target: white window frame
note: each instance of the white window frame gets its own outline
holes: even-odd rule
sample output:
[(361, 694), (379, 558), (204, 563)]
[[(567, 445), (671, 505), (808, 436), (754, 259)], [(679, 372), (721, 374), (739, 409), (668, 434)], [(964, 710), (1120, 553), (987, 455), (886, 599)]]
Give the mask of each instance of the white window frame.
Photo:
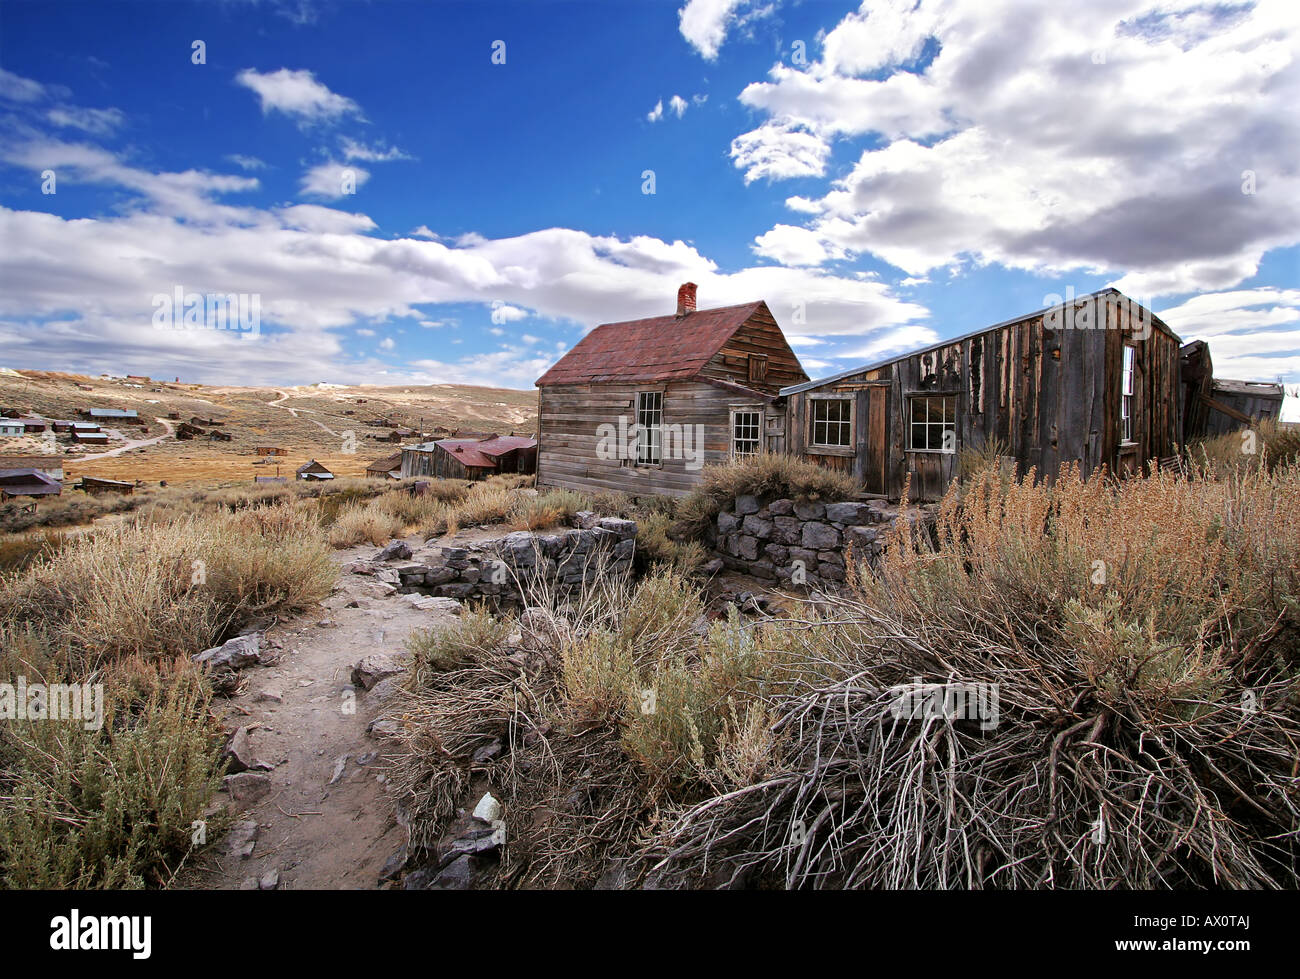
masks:
[(637, 391), (635, 406), (635, 421), (638, 426), (637, 453), (635, 464), (639, 466), (662, 466), (663, 391)]
[[(732, 408), (730, 412), (729, 445), (730, 458), (733, 460), (759, 454), (764, 451), (765, 433), (765, 420), (762, 408), (757, 406), (740, 406)], [(753, 444), (752, 451), (740, 451), (739, 447), (740, 439), (737, 432), (738, 420), (740, 416), (754, 416), (752, 426), (747, 425), (753, 432), (752, 438), (747, 437), (742, 441)]]
[(1123, 348), (1123, 355), (1121, 373), (1121, 396), (1120, 400), (1121, 444), (1134, 445), (1133, 415), (1132, 411), (1135, 387), (1135, 379), (1137, 350), (1134, 345), (1126, 344)]
[[(954, 394), (936, 393), (910, 396), (907, 400), (908, 408), (906, 448), (907, 452), (950, 454), (956, 450), (957, 427), (959, 410), (958, 396)], [(925, 446), (916, 446), (916, 425), (924, 426), (926, 433)], [(943, 449), (944, 433), (950, 429), (953, 433), (953, 450)], [(933, 402), (942, 402), (943, 406), (938, 419), (931, 419), (931, 407)], [(916, 414), (917, 405), (922, 402), (926, 403), (926, 417), (918, 421)], [(939, 448), (930, 447), (933, 429), (939, 430)], [(947, 410), (951, 403), (951, 417)]]
[[(852, 455), (854, 450), (855, 422), (854, 397), (850, 394), (813, 396), (809, 398), (808, 431), (808, 450), (815, 453)], [(847, 431), (847, 443), (820, 442), (816, 440), (817, 428), (819, 424), (826, 425), (828, 434), (832, 425), (841, 431)], [(832, 420), (828, 418), (819, 422), (817, 416), (818, 409), (822, 404), (839, 403), (844, 405), (847, 412), (846, 417)]]

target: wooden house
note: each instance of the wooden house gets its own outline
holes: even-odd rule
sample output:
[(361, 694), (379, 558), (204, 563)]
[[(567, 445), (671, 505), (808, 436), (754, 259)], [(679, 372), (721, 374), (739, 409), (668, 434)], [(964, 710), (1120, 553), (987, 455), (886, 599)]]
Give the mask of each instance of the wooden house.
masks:
[(26, 430), (22, 421), (15, 418), (0, 418), (0, 437), (20, 437), (24, 435)]
[(970, 449), (1012, 458), (1021, 477), (1034, 469), (1040, 478), (1053, 479), (1063, 463), (1077, 463), (1086, 475), (1104, 466), (1112, 473), (1137, 472), (1148, 460), (1173, 456), (1182, 439), (1179, 403), (1179, 339), (1155, 314), (1110, 288), (884, 361), (782, 389), (786, 400), (790, 451), (809, 460), (854, 474), (867, 492), (897, 498), (909, 478), (912, 499), (936, 499), (958, 473), (959, 454)]
[(296, 478), (300, 480), (333, 480), (334, 474), (323, 465), (313, 459), (299, 468), (296, 472)]
[(675, 314), (597, 326), (538, 380), (540, 421), (537, 472), (538, 485), (676, 496), (686, 495), (699, 481), (703, 466), (759, 451), (783, 451), (785, 440), (784, 409), (777, 396), (781, 389), (807, 380), (807, 376), (764, 300), (706, 310), (697, 309), (695, 283), (680, 286)]
[(0, 501), (20, 497), (38, 497), (50, 495), (60, 495), (62, 488), (61, 482), (42, 471), (34, 468), (5, 468), (0, 465)]
[(59, 455), (0, 455), (0, 469), (8, 470), (23, 469), (30, 469), (35, 470), (55, 480), (60, 481), (64, 480), (63, 457)]
[(288, 456), (288, 450), (284, 447), (263, 445), (254, 447), (256, 455), (264, 457), (269, 456)]
[(146, 425), (145, 419), (141, 418), (135, 409), (120, 409), (90, 408), (82, 412), (83, 417), (97, 424), (122, 425)]
[(366, 478), (391, 479), (401, 479), (401, 471), (402, 453), (399, 451), (369, 464), (366, 469)]
[(473, 480), (504, 473), (530, 474), (536, 471), (537, 440), (529, 437), (490, 435), (482, 438), (472, 439), (446, 439), (402, 448), (400, 455), (400, 478), (424, 476)]
[(98, 430), (97, 428), (92, 429), (77, 427), (72, 430), (72, 440), (77, 443), (95, 445), (107, 445), (109, 442), (108, 434)]
[(1183, 434), (1184, 442), (1220, 435), (1253, 426), (1260, 421), (1280, 418), (1285, 391), (1281, 384), (1215, 378), (1208, 344), (1200, 339), (1184, 345), (1180, 351), (1181, 363)]

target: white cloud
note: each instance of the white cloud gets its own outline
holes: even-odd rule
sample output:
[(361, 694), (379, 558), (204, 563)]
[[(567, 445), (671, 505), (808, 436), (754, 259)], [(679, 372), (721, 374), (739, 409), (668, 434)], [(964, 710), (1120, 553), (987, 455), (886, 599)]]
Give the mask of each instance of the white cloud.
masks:
[(1300, 290), (1263, 287), (1204, 294), (1191, 298), (1176, 306), (1158, 311), (1160, 316), (1185, 341), (1204, 340), (1208, 343), (1216, 377), (1275, 382), (1280, 377), (1291, 382), (1300, 379)]
[(762, 4), (756, 0), (689, 0), (688, 4), (679, 10), (679, 29), (681, 34), (702, 57), (711, 61), (716, 59), (720, 47), (729, 32), (738, 28), (744, 28), (755, 20), (771, 15), (777, 3)]
[(361, 116), (360, 107), (351, 99), (332, 92), (308, 70), (293, 70), (282, 68), (274, 72), (262, 73), (251, 68), (241, 71), (236, 77), (236, 82), (258, 94), (263, 114), (277, 111), (296, 118), (303, 123), (310, 123), (334, 121), (348, 115)]
[(380, 341), (378, 346), (385, 351), (392, 351), (395, 347), (395, 342), (391, 337), (387, 337)]
[(343, 154), (346, 160), (358, 159), (369, 162), (386, 162), (412, 160), (411, 156), (395, 146), (368, 146), (349, 138), (344, 138), (342, 142)]
[[(733, 140), (732, 159), (751, 181), (824, 175), (833, 142), (860, 139), (867, 148), (821, 197), (801, 196), (786, 202), (829, 247), (875, 256), (919, 279), (935, 268), (993, 263), (1043, 273), (1077, 269), (1116, 274), (1118, 288), (1142, 296), (1228, 289), (1255, 273), (1265, 252), (1300, 242), (1300, 174), (1292, 164), (1300, 129), (1293, 107), (1300, 102), (1300, 7), (1288, 0), (1262, 0), (1248, 7), (1208, 6), (1194, 0), (1171, 0), (1153, 9), (1147, 0), (1097, 0), (1082, 21), (1070, 7), (1019, 0), (869, 0), (823, 37), (821, 59), (802, 70), (780, 64), (741, 93), (741, 103), (767, 116), (758, 127)], [(1243, 171), (1255, 173), (1256, 194), (1242, 194)]]
[(780, 224), (756, 238), (753, 249), (757, 254), (770, 258), (783, 265), (796, 266), (813, 266), (821, 264), (830, 258), (837, 257), (837, 253), (827, 245), (821, 237), (810, 230), (784, 224)]
[(347, 186), (357, 190), (366, 183), (370, 176), (369, 171), (354, 165), (346, 165), (331, 161), (316, 166), (307, 171), (301, 179), (300, 194), (330, 199), (337, 199), (348, 195)]
[(256, 157), (240, 154), (229, 154), (224, 158), (239, 166), (246, 171), (250, 171), (263, 169), (268, 165), (263, 161)]
[(689, 104), (681, 96), (674, 94), (669, 101), (669, 108), (680, 118), (683, 116)]
[(47, 119), (56, 126), (67, 128), (75, 128), (97, 135), (107, 135), (121, 126), (124, 121), (123, 113), (115, 108), (101, 109), (70, 106), (59, 106), (48, 111)]
[(656, 102), (654, 107), (647, 113), (647, 120), (651, 122), (658, 122), (663, 116), (663, 105), (662, 98)]
[(43, 84), (0, 68), (0, 98), (13, 102), (27, 103), (39, 101), (47, 97), (48, 90)]

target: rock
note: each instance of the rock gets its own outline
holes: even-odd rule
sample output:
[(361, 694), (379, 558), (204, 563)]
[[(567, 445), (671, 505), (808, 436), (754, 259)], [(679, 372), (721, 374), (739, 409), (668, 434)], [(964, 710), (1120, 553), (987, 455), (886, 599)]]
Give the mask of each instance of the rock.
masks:
[(800, 542), (802, 523), (798, 518), (791, 516), (777, 516), (772, 519), (774, 529), (771, 537), (774, 542), (787, 545), (795, 545)]
[(476, 806), (473, 812), (474, 817), (488, 823), (491, 823), (501, 818), (502, 809), (500, 803), (489, 793), (485, 793)]
[(784, 565), (789, 561), (790, 555), (790, 548), (779, 544), (768, 544), (763, 548), (763, 552), (770, 561), (775, 565)]
[(851, 527), (845, 532), (846, 542), (852, 549), (855, 556), (861, 558), (869, 555), (876, 544), (880, 533), (879, 529), (875, 527)]
[(259, 661), (259, 652), (261, 637), (260, 632), (248, 635), (234, 637), (223, 644), (200, 652), (193, 657), (195, 662), (207, 664), (212, 671), (224, 669), (240, 669)]
[(742, 516), (757, 513), (761, 507), (758, 498), (749, 494), (735, 497), (734, 511), (738, 516)]
[(223, 842), (223, 847), (229, 855), (247, 859), (252, 855), (260, 830), (258, 823), (253, 820), (242, 820), (233, 824)]
[(856, 502), (840, 502), (826, 505), (825, 510), (826, 520), (842, 523), (846, 525), (853, 526), (870, 523), (872, 510), (868, 504)]
[(327, 629), (338, 628), (339, 624), (335, 621), (327, 619), (321, 620), (316, 623), (317, 628)]
[(810, 522), (803, 525), (801, 544), (804, 548), (812, 550), (823, 550), (838, 547), (840, 542), (840, 534), (833, 527), (822, 523)]
[(590, 529), (596, 526), (599, 518), (595, 512), (591, 511), (579, 511), (574, 514), (573, 520), (576, 527), (580, 529)]
[(489, 744), (479, 748), (472, 753), (472, 761), (477, 764), (485, 764), (495, 759), (502, 753), (503, 745), (500, 738), (494, 738)]
[(349, 754), (344, 754), (336, 758), (332, 775), (326, 786), (331, 786), (339, 782), (346, 770), (347, 764), (350, 758)]
[(698, 569), (700, 574), (708, 577), (712, 577), (720, 573), (724, 567), (724, 563), (720, 558), (716, 558), (704, 564)]
[(258, 801), (266, 796), (272, 789), (270, 778), (266, 775), (247, 771), (225, 776), (222, 784), (234, 801), (250, 803)]
[(795, 515), (802, 521), (810, 521), (822, 519), (825, 513), (825, 505), (819, 502), (799, 502), (794, 505)]
[(376, 561), (409, 560), (412, 556), (412, 549), (406, 542), (399, 539), (393, 539), (372, 559)]
[(760, 559), (750, 563), (749, 568), (749, 573), (756, 577), (768, 580), (773, 580), (776, 578), (775, 567), (771, 561)]
[(829, 563), (823, 563), (818, 566), (817, 571), (818, 575), (824, 579), (834, 581), (845, 581), (845, 572), (842, 567)]
[(737, 556), (741, 557), (748, 561), (757, 560), (759, 543), (757, 538), (751, 536), (741, 535), (736, 540), (736, 548), (738, 552)]
[(406, 669), (393, 654), (373, 653), (360, 660), (352, 669), (351, 678), (353, 685), (370, 691), (380, 680), (403, 673)]
[(408, 860), (408, 846), (404, 844), (387, 859), (380, 873), (379, 878), (380, 883), (397, 879), (400, 875)]
[(742, 526), (744, 533), (765, 540), (771, 536), (774, 526), (772, 522), (761, 518), (756, 515), (749, 515), (744, 518)]
[(239, 886), (238, 890), (255, 890), (259, 889), (258, 877), (248, 877), (243, 880)]
[(717, 517), (717, 526), (719, 534), (730, 534), (738, 530), (741, 524), (741, 520), (732, 514), (725, 512), (720, 512)]
[(222, 757), (228, 761), (227, 773), (234, 774), (255, 769), (270, 771), (275, 766), (254, 757), (250, 740), (251, 727), (245, 726), (237, 729), (227, 741)]
[(423, 611), (458, 615), (462, 612), (463, 607), (460, 602), (453, 598), (438, 596), (413, 595), (403, 595), (403, 600)]
[(774, 516), (788, 516), (794, 514), (794, 505), (793, 501), (786, 499), (772, 501), (768, 504), (767, 509), (769, 513)]
[(610, 517), (600, 519), (597, 523), (596, 527), (610, 531), (616, 534), (620, 540), (635, 538), (637, 531), (637, 524), (632, 520)]
[(477, 864), (470, 854), (461, 854), (436, 873), (428, 885), (428, 889), (441, 890), (465, 890), (470, 888)]
[(349, 592), (355, 596), (378, 599), (389, 597), (396, 592), (396, 585), (380, 581), (366, 581), (358, 583), (349, 583)]
[(280, 689), (268, 687), (254, 695), (254, 702), (270, 703), (279, 704), (283, 703), (283, 693)]
[(400, 728), (399, 724), (396, 720), (386, 719), (376, 719), (368, 725), (367, 732), (373, 736), (378, 738), (387, 737), (396, 737), (400, 732)]
[(261, 890), (278, 890), (280, 882), (280, 877), (278, 869), (272, 869), (262, 874), (258, 882), (258, 888)]
[(456, 584), (447, 584), (438, 586), (435, 590), (438, 598), (447, 599), (461, 599), (470, 597), (476, 590), (476, 585), (467, 583), (458, 583)]
[(400, 692), (400, 686), (396, 677), (388, 677), (378, 682), (370, 691), (368, 697), (368, 702), (379, 704), (384, 703)]

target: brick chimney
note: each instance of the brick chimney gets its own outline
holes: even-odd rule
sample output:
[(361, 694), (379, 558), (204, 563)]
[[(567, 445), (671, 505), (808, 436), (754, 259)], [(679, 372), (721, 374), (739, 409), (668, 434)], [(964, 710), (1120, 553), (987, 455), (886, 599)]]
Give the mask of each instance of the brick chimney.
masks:
[(680, 285), (677, 296), (677, 317), (682, 317), (696, 309), (696, 296), (697, 284), (690, 282)]

